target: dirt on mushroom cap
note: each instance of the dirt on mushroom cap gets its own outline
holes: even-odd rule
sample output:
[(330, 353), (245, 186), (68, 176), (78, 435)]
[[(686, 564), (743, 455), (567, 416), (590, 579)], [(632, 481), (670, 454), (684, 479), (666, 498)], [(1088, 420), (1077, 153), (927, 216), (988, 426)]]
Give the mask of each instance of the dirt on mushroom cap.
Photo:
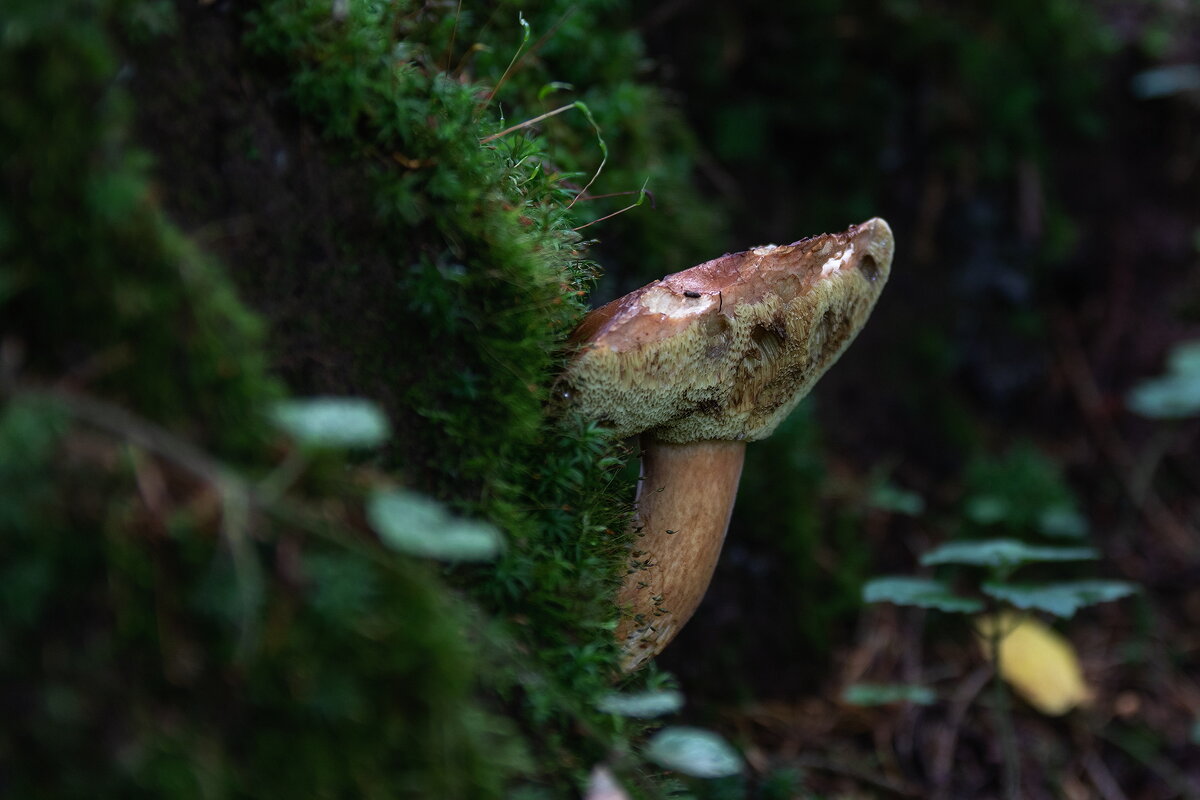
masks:
[(890, 227), (878, 217), (839, 233), (816, 236), (783, 246), (770, 245), (721, 257), (656, 281), (589, 314), (572, 338), (583, 346), (562, 377), (562, 390), (581, 411), (612, 426), (620, 436), (652, 430), (661, 441), (681, 443), (706, 439), (755, 440), (768, 436), (843, 352), (866, 321), (889, 275), (894, 246)]

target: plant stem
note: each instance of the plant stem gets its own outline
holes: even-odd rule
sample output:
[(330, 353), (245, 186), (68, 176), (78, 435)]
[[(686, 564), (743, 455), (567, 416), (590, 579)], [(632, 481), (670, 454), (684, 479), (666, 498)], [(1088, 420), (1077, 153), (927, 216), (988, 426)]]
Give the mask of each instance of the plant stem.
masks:
[(1007, 800), (1020, 800), (1020, 762), (1010, 708), (1008, 693), (1001, 676), (1000, 643), (1007, 632), (1001, 630), (997, 619), (989, 635), (989, 643), (993, 667), (993, 700), (997, 729), (1001, 742), (1004, 764), (1004, 793)]

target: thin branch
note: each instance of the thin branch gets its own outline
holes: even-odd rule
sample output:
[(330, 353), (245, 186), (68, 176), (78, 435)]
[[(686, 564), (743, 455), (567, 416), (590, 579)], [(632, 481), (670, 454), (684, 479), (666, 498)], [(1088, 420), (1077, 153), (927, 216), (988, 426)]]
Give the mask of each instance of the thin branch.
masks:
[(558, 108), (505, 129), (501, 131), (482, 138), (479, 141), (481, 145), (486, 144), (518, 130), (534, 125), (544, 120), (562, 113), (575, 107), (575, 103), (571, 103)]
[(165, 458), (219, 488), (242, 481), (237, 475), (218, 461), (185, 440), (169, 432), (165, 428), (145, 420), (118, 406), (82, 394), (29, 384), (21, 381), (0, 381), (0, 394), (56, 404), (66, 410), (71, 416)]

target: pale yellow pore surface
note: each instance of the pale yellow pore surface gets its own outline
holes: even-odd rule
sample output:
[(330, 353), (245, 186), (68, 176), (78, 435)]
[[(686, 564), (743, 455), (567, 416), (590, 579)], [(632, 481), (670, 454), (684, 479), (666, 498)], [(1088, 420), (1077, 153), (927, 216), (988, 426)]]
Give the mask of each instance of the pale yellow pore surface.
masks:
[(583, 346), (563, 376), (563, 394), (584, 413), (608, 424), (621, 436), (652, 430), (660, 441), (679, 443), (709, 439), (754, 441), (769, 435), (848, 346), (867, 319), (887, 279), (894, 249), (891, 230), (882, 219), (873, 219), (841, 233), (821, 235), (783, 246), (767, 246), (718, 258), (650, 284), (590, 314), (574, 336)]

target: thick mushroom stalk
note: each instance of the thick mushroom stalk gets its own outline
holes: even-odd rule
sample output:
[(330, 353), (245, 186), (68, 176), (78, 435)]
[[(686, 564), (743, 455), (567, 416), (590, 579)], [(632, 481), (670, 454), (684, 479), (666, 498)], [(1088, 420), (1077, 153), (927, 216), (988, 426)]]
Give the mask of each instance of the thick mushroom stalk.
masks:
[(746, 442), (768, 437), (851, 342), (866, 321), (888, 277), (894, 248), (890, 226), (876, 218), (841, 232), (730, 254), (663, 278), (590, 313), (572, 336), (581, 347), (562, 377), (562, 396), (623, 436), (641, 434), (642, 470), (634, 526), (638, 537), (630, 552), (630, 568), (617, 600), (631, 612), (618, 629), (626, 669), (633, 670), (663, 649), (698, 607), (715, 568), (734, 503)]

